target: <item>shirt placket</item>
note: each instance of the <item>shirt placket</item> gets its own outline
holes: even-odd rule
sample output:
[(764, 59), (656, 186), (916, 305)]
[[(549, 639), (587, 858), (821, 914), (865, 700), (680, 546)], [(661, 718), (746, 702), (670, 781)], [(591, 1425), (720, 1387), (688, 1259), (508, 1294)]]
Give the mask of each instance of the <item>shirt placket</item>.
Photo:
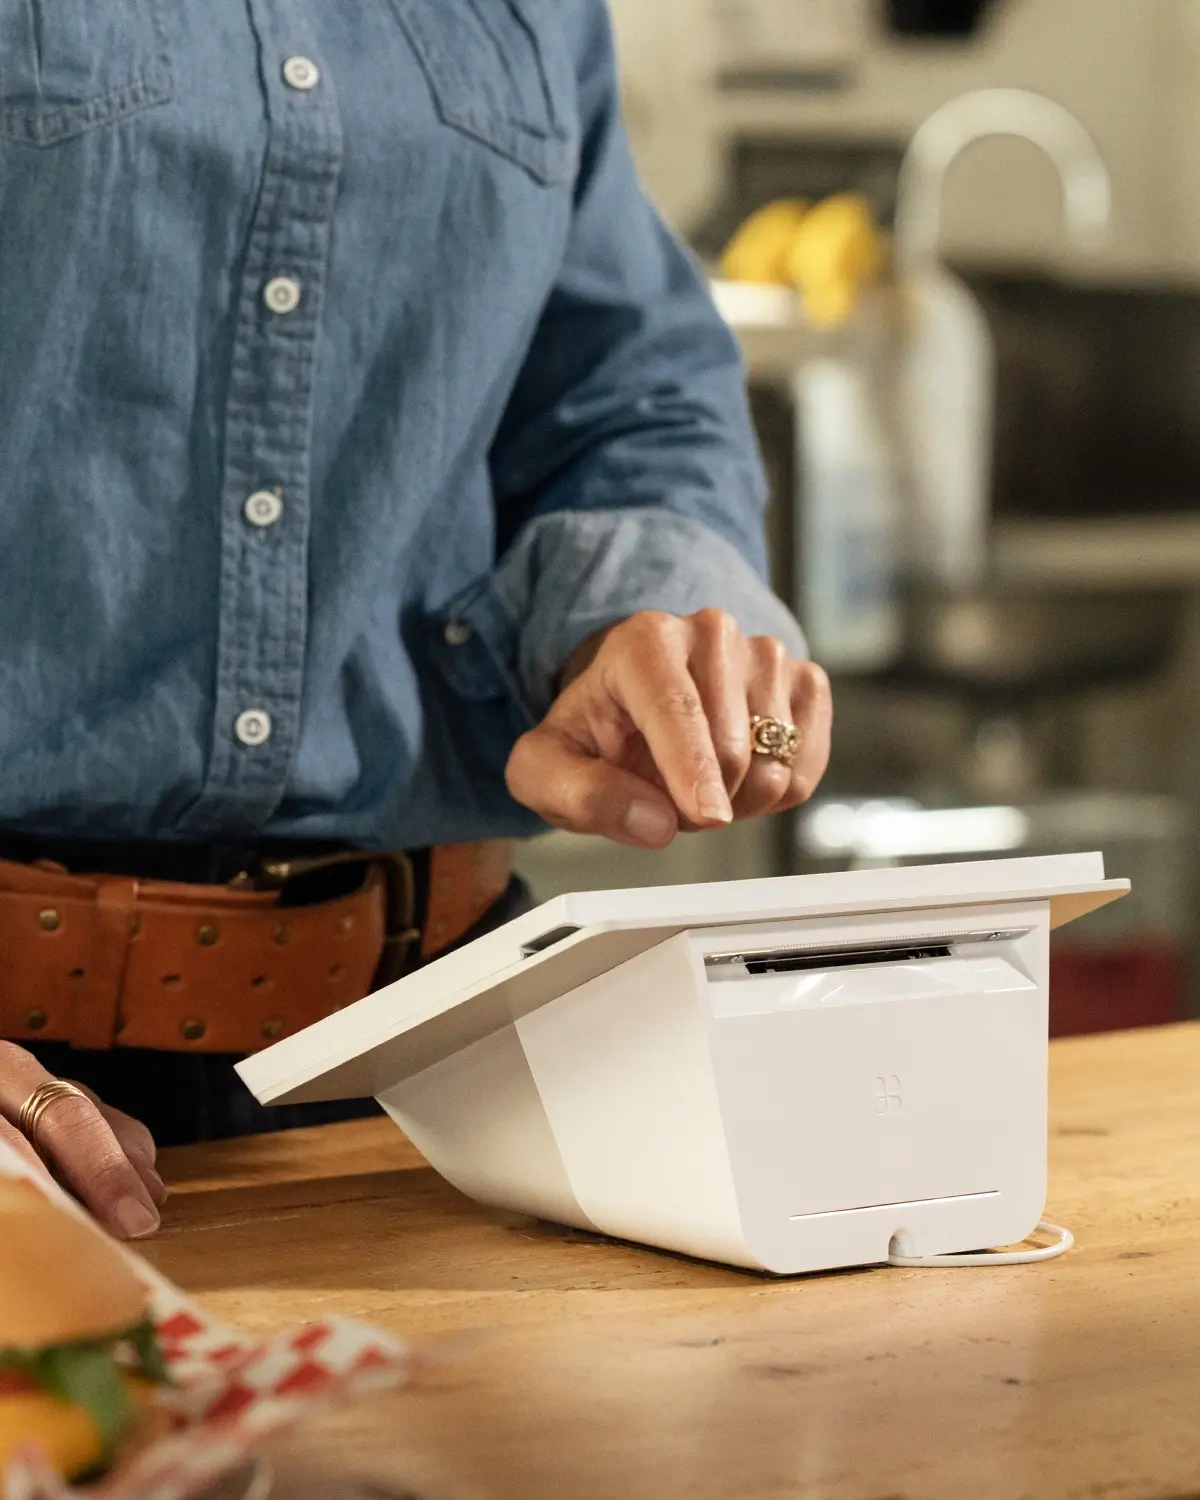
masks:
[(247, 0), (259, 44), (267, 122), (267, 150), (241, 278), (225, 423), (224, 481), (221, 497), (221, 561), (215, 713), (208, 769), (203, 793), (181, 821), (181, 832), (194, 836), (258, 830), (267, 823), (284, 797), (299, 730), (307, 625), (314, 379), (333, 215), (342, 160), (340, 120), (331, 80), (294, 0)]

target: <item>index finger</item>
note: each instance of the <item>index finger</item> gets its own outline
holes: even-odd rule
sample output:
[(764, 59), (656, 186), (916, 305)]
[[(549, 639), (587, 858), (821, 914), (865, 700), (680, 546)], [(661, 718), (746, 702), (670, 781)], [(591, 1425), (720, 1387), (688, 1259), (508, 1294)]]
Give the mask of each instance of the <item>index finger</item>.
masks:
[(733, 814), (702, 698), (688, 664), (688, 646), (682, 621), (652, 616), (641, 624), (634, 651), (622, 655), (611, 668), (610, 691), (643, 736), (660, 776), (683, 818), (701, 827), (731, 823)]
[[(97, 1107), (86, 1097), (76, 1095), (55, 1100), (47, 1109), (39, 1125), (37, 1146), (53, 1171), (107, 1228), (124, 1238), (141, 1238), (157, 1229), (160, 1218), (148, 1190)], [(31, 1054), (12, 1044), (0, 1043), (0, 1112), (13, 1127), (18, 1123), (22, 1104), (41, 1085), (53, 1077)]]

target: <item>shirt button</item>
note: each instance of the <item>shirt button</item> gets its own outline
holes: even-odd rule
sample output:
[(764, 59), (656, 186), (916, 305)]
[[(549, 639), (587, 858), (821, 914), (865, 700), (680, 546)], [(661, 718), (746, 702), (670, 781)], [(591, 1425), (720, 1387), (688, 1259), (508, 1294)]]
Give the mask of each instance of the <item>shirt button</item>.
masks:
[(302, 91), (308, 91), (316, 87), (320, 80), (320, 71), (316, 64), (309, 58), (302, 56), (294, 56), (287, 59), (283, 66), (283, 76), (285, 81), (291, 88)]
[(299, 305), (301, 298), (301, 284), (292, 277), (280, 276), (269, 280), (264, 289), (264, 299), (267, 306), (272, 312), (282, 315), (293, 312)]
[(282, 499), (274, 492), (266, 490), (253, 492), (246, 500), (243, 509), (246, 520), (256, 527), (265, 528), (275, 525), (282, 517), (284, 506)]
[(271, 716), (263, 709), (249, 709), (238, 715), (234, 726), (236, 738), (246, 747), (257, 747), (267, 743), (272, 732)]
[(460, 647), (471, 641), (473, 633), (470, 626), (464, 622), (456, 620), (451, 620), (444, 626), (444, 639), (451, 647)]

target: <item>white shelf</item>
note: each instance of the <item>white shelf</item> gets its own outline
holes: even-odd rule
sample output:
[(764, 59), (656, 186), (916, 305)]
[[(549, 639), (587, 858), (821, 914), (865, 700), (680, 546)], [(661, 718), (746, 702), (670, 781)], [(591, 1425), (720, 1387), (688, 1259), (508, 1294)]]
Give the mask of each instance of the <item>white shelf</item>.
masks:
[(1195, 514), (1125, 519), (1000, 523), (993, 529), (992, 562), (998, 577), (1016, 582), (1088, 588), (1126, 587), (1131, 588), (1188, 587), (1200, 584), (1200, 495)]

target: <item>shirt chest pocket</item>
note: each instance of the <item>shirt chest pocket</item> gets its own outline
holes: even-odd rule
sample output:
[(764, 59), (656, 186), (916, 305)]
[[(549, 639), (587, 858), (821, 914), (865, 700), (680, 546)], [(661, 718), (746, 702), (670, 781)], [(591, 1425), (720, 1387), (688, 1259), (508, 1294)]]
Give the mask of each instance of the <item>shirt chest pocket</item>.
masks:
[(544, 184), (564, 181), (575, 173), (578, 148), (574, 101), (574, 69), (556, 12), (556, 0), (390, 0), (426, 76), (441, 122), (507, 157)]
[(0, 0), (0, 137), (36, 146), (50, 146), (169, 99), (173, 90), (160, 0)]

